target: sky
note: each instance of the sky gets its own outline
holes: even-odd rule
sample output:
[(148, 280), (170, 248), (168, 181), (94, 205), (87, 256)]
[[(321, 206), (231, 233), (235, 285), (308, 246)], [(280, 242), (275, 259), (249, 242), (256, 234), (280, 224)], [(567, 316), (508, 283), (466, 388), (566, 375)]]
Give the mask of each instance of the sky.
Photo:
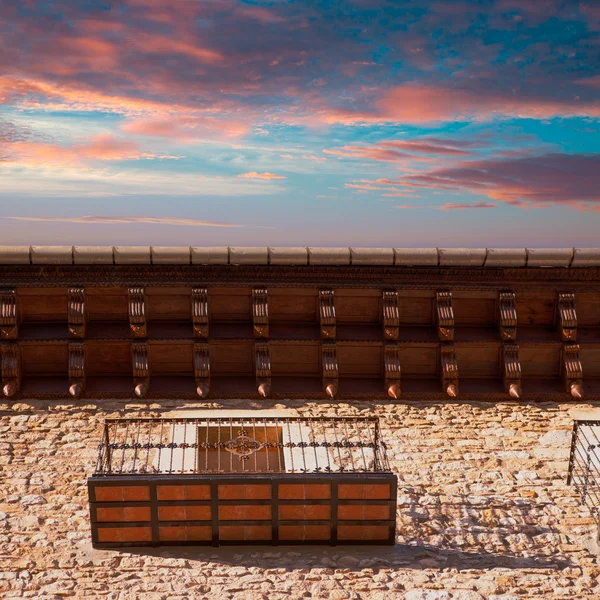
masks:
[(567, 0), (392, 0), (255, 0), (0, 0), (0, 244), (95, 245), (238, 245), (410, 247), (600, 247), (600, 2)]

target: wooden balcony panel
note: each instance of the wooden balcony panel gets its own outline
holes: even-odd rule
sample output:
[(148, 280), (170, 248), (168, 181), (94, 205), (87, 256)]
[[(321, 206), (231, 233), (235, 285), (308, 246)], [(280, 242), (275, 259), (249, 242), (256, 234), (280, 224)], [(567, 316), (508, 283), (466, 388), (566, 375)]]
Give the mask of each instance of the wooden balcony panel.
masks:
[[(519, 341), (519, 353), (523, 379), (549, 378), (547, 379), (559, 378), (560, 368), (561, 344), (533, 344)], [(524, 394), (529, 391), (524, 381), (523, 386)]]
[(179, 343), (162, 343), (155, 341), (148, 344), (149, 352), (149, 358), (151, 366), (151, 376), (159, 375), (174, 376), (178, 375), (189, 376), (192, 374), (193, 357), (193, 346), (191, 341)]
[(214, 324), (221, 322), (243, 322), (252, 323), (252, 297), (250, 288), (221, 288), (217, 289), (209, 288), (210, 322), (211, 329)]
[(86, 356), (88, 376), (128, 376), (131, 384), (132, 368), (131, 341), (96, 341), (88, 340), (86, 343)]
[(20, 318), (23, 323), (32, 322), (62, 322), (67, 323), (68, 319), (68, 292), (67, 288), (20, 288), (16, 290), (19, 298), (19, 308)]
[(360, 377), (383, 378), (383, 367), (382, 346), (370, 346), (355, 344), (340, 345), (337, 345), (337, 354), (339, 377)]
[(318, 313), (317, 309), (318, 295), (318, 290), (303, 289), (269, 288), (269, 309), (271, 325), (293, 323), (314, 324), (318, 323)]
[(336, 290), (335, 302), (336, 318), (338, 327), (342, 324), (355, 324), (353, 323), (380, 325), (381, 321), (381, 299), (380, 295), (374, 295), (368, 290), (364, 291), (365, 295), (350, 295), (351, 290)]
[(86, 310), (88, 321), (113, 322), (125, 321), (129, 324), (127, 288), (102, 288), (86, 287)]
[(271, 368), (273, 377), (292, 376), (296, 376), (300, 375), (317, 377), (321, 377), (321, 343), (317, 342), (302, 344), (271, 342), (270, 347)]
[(254, 365), (253, 352), (254, 346), (252, 340), (241, 342), (228, 342), (224, 341), (210, 344), (211, 367), (211, 372), (213, 376), (246, 376), (253, 377), (254, 373)]
[(490, 347), (486, 346), (472, 345), (468, 346), (455, 344), (455, 354), (462, 385), (463, 378), (501, 380), (502, 376), (500, 368), (499, 353), (500, 349), (499, 345)]
[(406, 295), (405, 293), (399, 293), (398, 304), (399, 308), (400, 330), (400, 336), (404, 325), (427, 325), (434, 326), (433, 312), (433, 308), (435, 300), (435, 295), (433, 290), (429, 295), (423, 296)]
[(600, 348), (587, 347), (583, 344), (579, 344), (580, 348), (580, 357), (583, 370), (583, 380), (584, 388), (588, 388), (588, 383), (591, 378), (600, 378)]
[(154, 321), (189, 321), (191, 313), (191, 290), (187, 290), (183, 293), (172, 294), (160, 293), (150, 293), (146, 288), (146, 296), (145, 300), (148, 324)]
[(437, 345), (427, 346), (407, 346), (399, 345), (399, 351), (400, 363), (402, 371), (403, 383), (405, 378), (424, 377), (439, 378), (439, 350)]
[(575, 300), (578, 323), (578, 335), (584, 327), (591, 327), (600, 328), (600, 301), (598, 293), (581, 292), (575, 294)]
[(35, 375), (67, 376), (68, 368), (68, 341), (61, 343), (49, 343), (37, 345), (31, 344), (22, 345), (20, 349), (21, 353), (21, 358), (22, 372), (24, 376)]
[(468, 298), (453, 294), (453, 305), (455, 328), (455, 332), (460, 326), (494, 328), (497, 318), (497, 298)]
[(521, 341), (521, 336), (522, 328), (529, 326), (554, 327), (556, 298), (556, 294), (550, 291), (547, 292), (541, 291), (534, 295), (522, 293), (516, 293), (516, 306), (518, 325), (518, 329), (517, 340)]

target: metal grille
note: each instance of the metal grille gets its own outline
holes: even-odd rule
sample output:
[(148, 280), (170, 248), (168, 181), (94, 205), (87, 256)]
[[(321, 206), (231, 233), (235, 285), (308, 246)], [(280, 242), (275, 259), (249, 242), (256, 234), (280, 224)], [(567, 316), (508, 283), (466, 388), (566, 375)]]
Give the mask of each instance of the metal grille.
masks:
[(104, 424), (104, 431), (94, 475), (200, 474), (265, 473), (389, 473), (390, 469), (386, 454), (386, 445), (380, 440), (378, 418), (307, 418), (285, 417), (279, 418), (226, 418), (154, 419), (107, 419)]
[(574, 421), (569, 467), (568, 483), (576, 487), (584, 504), (588, 507), (594, 520), (600, 527), (600, 420)]

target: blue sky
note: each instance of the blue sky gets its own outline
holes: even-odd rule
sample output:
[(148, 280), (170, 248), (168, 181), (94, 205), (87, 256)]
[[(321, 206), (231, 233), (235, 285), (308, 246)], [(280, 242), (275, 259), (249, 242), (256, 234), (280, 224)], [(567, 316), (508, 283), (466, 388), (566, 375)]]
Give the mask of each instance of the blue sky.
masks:
[(0, 239), (3, 244), (106, 244), (451, 246), (599, 246), (600, 238), (600, 3), (555, 0), (405, 1), (356, 0), (341, 2), (207, 0), (170, 3), (154, 0), (51, 2), (5, 0), (0, 5)]

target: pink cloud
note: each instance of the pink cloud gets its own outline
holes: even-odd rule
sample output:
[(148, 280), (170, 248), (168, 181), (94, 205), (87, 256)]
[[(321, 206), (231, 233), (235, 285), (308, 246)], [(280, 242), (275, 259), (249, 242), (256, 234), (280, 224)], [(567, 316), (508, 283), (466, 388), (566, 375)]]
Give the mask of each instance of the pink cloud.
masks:
[(483, 209), (497, 208), (496, 204), (483, 201), (478, 202), (470, 203), (447, 203), (439, 207), (438, 211), (439, 210), (445, 211), (456, 210)]
[(7, 162), (13, 163), (25, 166), (44, 166), (48, 165), (69, 166), (79, 166), (96, 161), (135, 160), (157, 158), (178, 158), (173, 156), (160, 155), (142, 151), (138, 143), (117, 138), (109, 134), (94, 136), (90, 141), (69, 146), (33, 141), (16, 141), (10, 144), (9, 148), (10, 152)]
[(237, 138), (247, 134), (251, 126), (238, 120), (218, 119), (208, 116), (187, 116), (183, 115), (178, 118), (158, 119), (144, 119), (127, 122), (122, 126), (122, 130), (128, 133), (146, 136), (167, 138), (185, 142), (204, 139), (212, 139)]
[(238, 176), (241, 178), (250, 179), (274, 180), (275, 179), (286, 179), (286, 177), (284, 176), (267, 172), (263, 173), (253, 172), (249, 172)]
[(591, 207), (600, 205), (600, 154), (577, 154), (573, 155), (556, 153), (538, 156), (509, 159), (499, 158), (464, 163), (451, 167), (431, 170), (423, 174), (407, 176), (402, 179), (409, 185), (423, 185), (440, 189), (458, 188), (487, 196), (493, 200), (505, 202), (519, 207), (546, 206), (553, 204), (561, 204), (581, 210), (585, 207)]
[(384, 93), (376, 103), (377, 109), (376, 116), (389, 120), (407, 123), (420, 123), (457, 120), (486, 120), (496, 117), (510, 117), (544, 119), (559, 116), (600, 116), (600, 102), (575, 100), (561, 101), (542, 95), (531, 96), (509, 90), (505, 92), (480, 88), (472, 89), (457, 89), (441, 86), (414, 84), (404, 84)]

